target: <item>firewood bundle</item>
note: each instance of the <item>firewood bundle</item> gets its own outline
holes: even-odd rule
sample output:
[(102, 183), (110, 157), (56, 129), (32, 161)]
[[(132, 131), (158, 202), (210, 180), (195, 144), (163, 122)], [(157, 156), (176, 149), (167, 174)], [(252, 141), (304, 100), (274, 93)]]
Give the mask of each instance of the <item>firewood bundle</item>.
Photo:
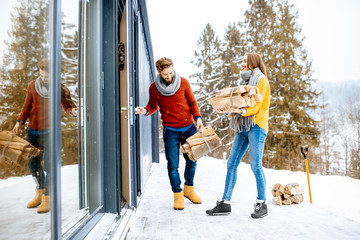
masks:
[(21, 166), (26, 164), (30, 157), (39, 155), (41, 151), (37, 148), (34, 147), (27, 141), (9, 131), (4, 131), (0, 132), (0, 162), (8, 160), (16, 164)]
[(243, 108), (252, 107), (256, 105), (256, 103), (262, 101), (262, 96), (259, 91), (258, 87), (254, 86), (245, 85), (241, 85), (237, 87), (225, 88), (218, 93), (213, 98), (209, 98), (208, 101), (214, 109), (224, 109), (226, 104), (228, 104), (234, 108)]
[(274, 196), (273, 201), (278, 205), (285, 205), (298, 204), (302, 202), (303, 202), (304, 187), (299, 185), (298, 183), (291, 183), (284, 186), (279, 183), (278, 183), (276, 184), (275, 184), (272, 190), (272, 195)]
[(216, 149), (222, 145), (221, 139), (216, 134), (211, 126), (209, 126), (204, 128), (201, 132), (199, 131), (190, 137), (186, 139), (186, 143), (184, 143), (181, 147), (182, 151), (187, 154), (189, 158), (193, 161), (197, 160), (203, 156)]

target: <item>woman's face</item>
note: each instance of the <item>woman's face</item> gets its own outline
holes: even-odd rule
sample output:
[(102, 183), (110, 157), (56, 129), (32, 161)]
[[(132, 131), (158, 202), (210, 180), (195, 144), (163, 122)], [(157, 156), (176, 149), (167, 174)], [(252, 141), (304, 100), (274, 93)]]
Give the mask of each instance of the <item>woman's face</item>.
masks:
[(245, 56), (241, 64), (241, 69), (242, 71), (246, 71), (250, 70), (247, 66), (247, 56)]

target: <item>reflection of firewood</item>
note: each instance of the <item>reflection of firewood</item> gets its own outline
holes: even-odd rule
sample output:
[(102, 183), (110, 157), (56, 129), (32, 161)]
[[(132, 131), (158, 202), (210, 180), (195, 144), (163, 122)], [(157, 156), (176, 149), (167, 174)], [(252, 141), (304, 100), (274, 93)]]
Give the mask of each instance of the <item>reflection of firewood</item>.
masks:
[(200, 132), (196, 133), (190, 137), (186, 139), (186, 143), (184, 143), (181, 147), (182, 151), (187, 154), (190, 159), (194, 161), (198, 160), (201, 157), (216, 149), (222, 145), (222, 143), (220, 139), (216, 134), (210, 125), (209, 127), (205, 127), (202, 131), (202, 136)]
[(214, 109), (223, 109), (227, 103), (235, 108), (252, 107), (256, 105), (256, 102), (262, 101), (262, 95), (260, 94), (259, 90), (256, 86), (243, 85), (231, 88), (225, 88), (218, 93), (213, 98), (209, 98), (208, 101)]
[(274, 196), (273, 201), (278, 205), (289, 205), (294, 203), (297, 204), (301, 203), (303, 200), (304, 187), (299, 185), (298, 183), (291, 183), (284, 186), (278, 183), (276, 184), (275, 184), (272, 190), (272, 195)]
[(0, 161), (8, 160), (13, 162), (19, 165), (23, 165), (30, 157), (34, 156), (38, 156), (41, 152), (38, 148), (33, 147), (29, 142), (19, 137), (8, 131), (2, 131), (4, 132), (0, 132)]

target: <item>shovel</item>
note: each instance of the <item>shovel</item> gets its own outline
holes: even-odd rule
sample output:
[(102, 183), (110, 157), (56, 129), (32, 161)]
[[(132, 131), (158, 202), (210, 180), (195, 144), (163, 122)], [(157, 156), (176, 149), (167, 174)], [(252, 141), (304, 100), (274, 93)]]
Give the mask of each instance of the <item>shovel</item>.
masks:
[(303, 145), (305, 146), (301, 146), (301, 151), (304, 157), (306, 167), (307, 177), (309, 192), (310, 199), (310, 203), (312, 203), (311, 187), (310, 186), (309, 171), (307, 157), (308, 149), (308, 145)]

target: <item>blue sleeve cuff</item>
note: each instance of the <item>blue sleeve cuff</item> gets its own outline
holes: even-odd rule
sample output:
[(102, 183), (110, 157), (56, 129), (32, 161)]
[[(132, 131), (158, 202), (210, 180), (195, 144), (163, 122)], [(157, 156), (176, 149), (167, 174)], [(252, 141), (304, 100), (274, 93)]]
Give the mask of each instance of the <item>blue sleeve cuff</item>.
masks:
[(196, 116), (194, 120), (197, 121), (198, 118), (202, 118), (199, 116), (197, 116), (197, 118)]

